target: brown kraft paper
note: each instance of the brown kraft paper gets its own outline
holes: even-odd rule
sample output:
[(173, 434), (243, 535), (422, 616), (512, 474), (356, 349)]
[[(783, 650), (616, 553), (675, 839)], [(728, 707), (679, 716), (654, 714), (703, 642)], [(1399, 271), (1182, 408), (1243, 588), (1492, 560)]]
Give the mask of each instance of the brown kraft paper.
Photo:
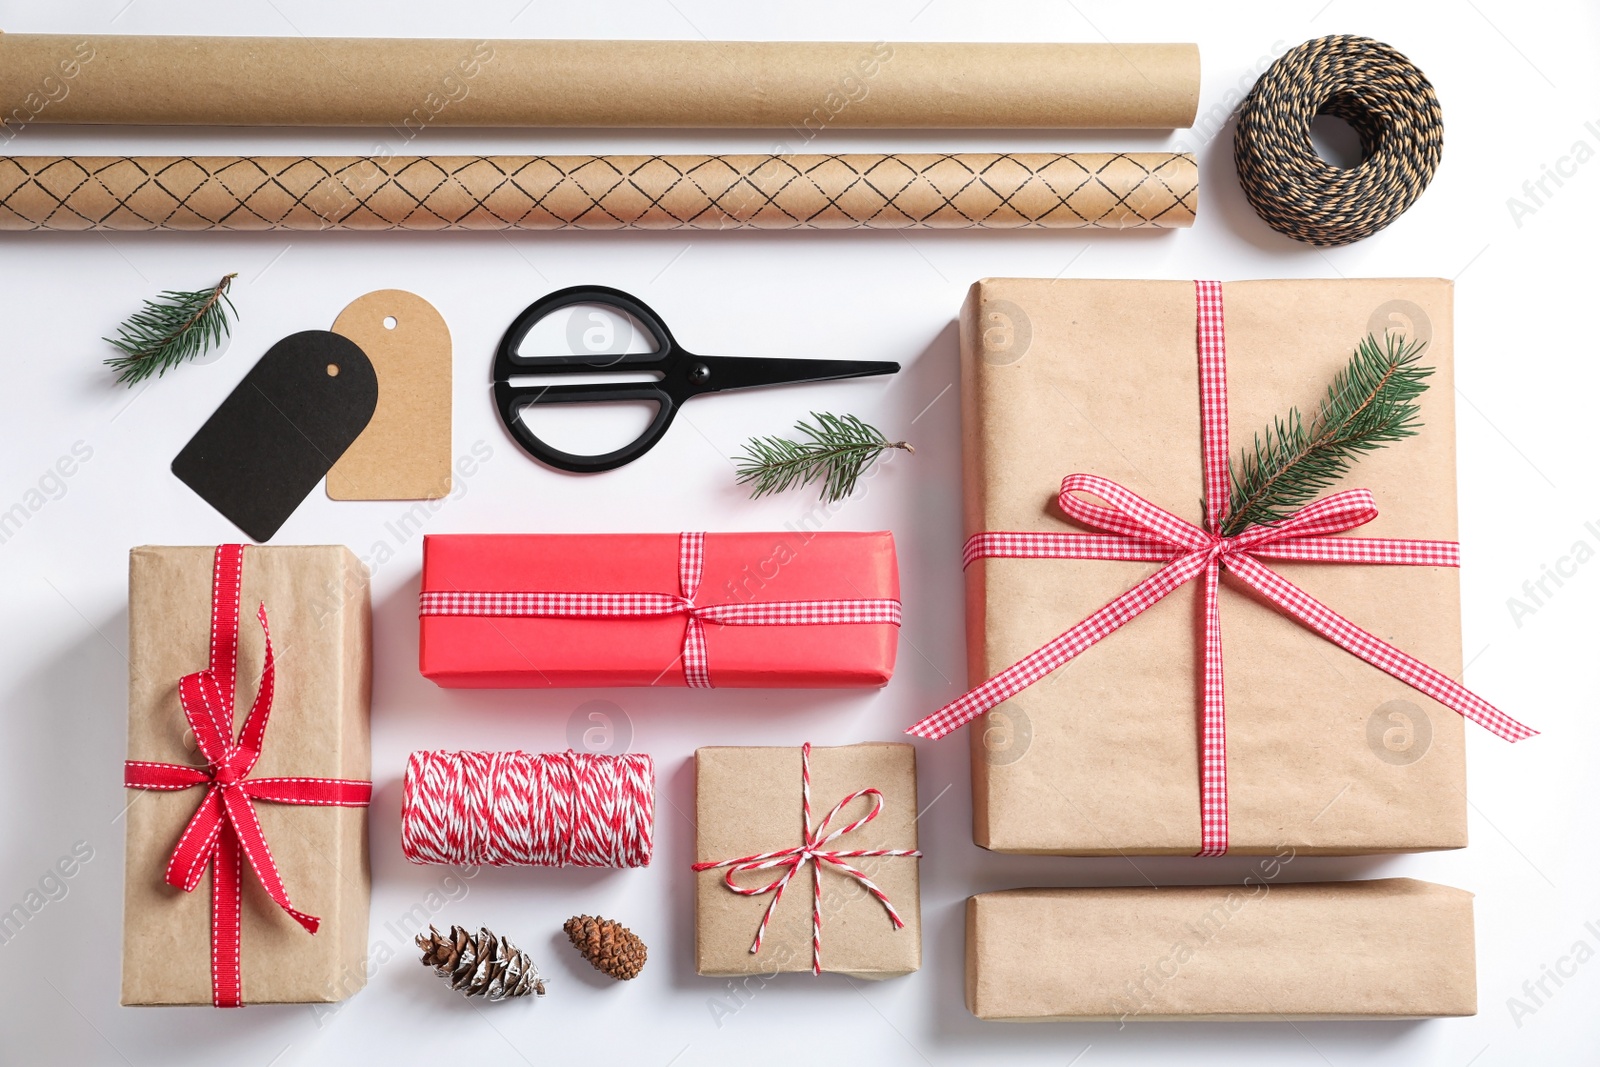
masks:
[(1477, 1014), (1472, 893), (1408, 878), (1352, 882), (1273, 885), (1259, 879), (1239, 885), (1164, 887), (1149, 886), (1010, 890), (968, 897), (966, 916), (966, 997), (969, 1010), (983, 1020), (1048, 1021), (1401, 1019)]
[(488, 230), (627, 229), (1182, 228), (1194, 222), (1199, 180), (1195, 156), (1180, 153), (899, 154), (671, 156), (0, 157), (0, 230)]
[(824, 128), (1174, 128), (1192, 125), (1198, 102), (1201, 60), (1195, 44), (929, 43), (402, 39), (0, 34), (0, 101), (8, 122), (392, 127), (407, 139), (427, 126), (672, 127), (756, 127), (784, 129), (802, 143)]
[[(241, 633), (234, 737), (256, 694), (265, 643), (253, 608), (265, 602), (277, 661), (276, 689), (263, 749), (251, 777), (304, 776), (369, 780), (370, 610), (366, 568), (343, 546), (246, 547), (242, 571)], [(246, 861), (242, 877), (241, 985), (244, 1003), (311, 1003), (344, 1000), (365, 984), (370, 873), (366, 841), (367, 809), (255, 802), (254, 807), (292, 903), (322, 920), (319, 932), (311, 936), (271, 901)], [(196, 788), (171, 791), (127, 790), (122, 1003), (126, 1005), (211, 1005), (211, 873), (189, 894), (164, 882), (169, 855), (203, 794)], [(192, 744), (176, 690), (180, 677), (208, 666), (213, 547), (135, 547), (130, 554), (128, 759), (195, 765), (205, 761)]]
[[(1198, 525), (1202, 497), (1194, 290), (1192, 282), (985, 280), (972, 287), (961, 317), (966, 531), (1076, 531), (1054, 502), (1064, 475), (1098, 473)], [(1260, 602), (1225, 571), (1219, 598), (1226, 691), (1230, 842), (1234, 853), (1361, 853), (1458, 848), (1467, 843), (1463, 718)], [(1201, 582), (1179, 590), (972, 726), (974, 833), (977, 844), (1001, 851), (1071, 854), (1193, 854), (1200, 848), (1199, 663)], [(1454, 540), (1456, 533), (1451, 283), (1423, 280), (1243, 281), (1223, 286), (1232, 456), (1292, 407), (1311, 413), (1362, 337), (1392, 327), (1429, 344), (1423, 361), (1436, 369), (1421, 403), (1421, 433), (1365, 455), (1332, 491), (1363, 486), (1373, 491), (1380, 513), (1358, 536)], [(1045, 644), (1157, 569), (1156, 564), (1094, 560), (988, 559), (966, 568), (969, 680), (975, 685)], [(1273, 562), (1273, 569), (1355, 623), (1454, 678), (1462, 671), (1458, 571), (1447, 568)]]
[(367, 293), (346, 306), (333, 323), (333, 331), (355, 342), (370, 359), (379, 381), (378, 401), (372, 420), (329, 470), (325, 482), (328, 497), (339, 500), (439, 499), (450, 494), (452, 486), (452, 348), (449, 328), (441, 314), (428, 301), (407, 291), (386, 289)]
[[(803, 840), (801, 748), (797, 747), (707, 747), (696, 750), (696, 862), (719, 861), (794, 847)], [(865, 979), (885, 979), (916, 971), (922, 963), (918, 859), (911, 857), (864, 857), (852, 862), (886, 893), (906, 925), (895, 929), (881, 903), (851, 878), (832, 869), (823, 872), (822, 970)], [(807, 863), (790, 881), (767, 929), (760, 954), (749, 951), (771, 895), (743, 896), (726, 888), (724, 868), (696, 872), (696, 972), (706, 976), (770, 975), (811, 971), (815, 864)], [(877, 819), (829, 844), (831, 849), (917, 849), (915, 748), (902, 743), (869, 743), (840, 747), (811, 747), (813, 827), (845, 796), (871, 786), (883, 793), (884, 806)], [(759, 886), (782, 873), (780, 869), (734, 875), (739, 885)], [(863, 798), (836, 817), (831, 828), (846, 825), (871, 809)]]

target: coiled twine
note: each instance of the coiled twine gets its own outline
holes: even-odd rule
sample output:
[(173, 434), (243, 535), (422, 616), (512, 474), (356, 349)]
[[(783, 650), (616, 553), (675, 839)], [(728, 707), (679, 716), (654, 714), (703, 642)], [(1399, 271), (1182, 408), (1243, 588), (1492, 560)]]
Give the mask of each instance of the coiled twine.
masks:
[[(1269, 227), (1292, 238), (1323, 247), (1345, 245), (1376, 233), (1406, 211), (1431, 181), (1442, 154), (1442, 114), (1432, 86), (1420, 70), (1392, 46), (1364, 37), (1341, 35), (1313, 39), (1290, 50), (1265, 71), (1239, 109), (1234, 144), (1235, 163), (1246, 198)], [(1348, 169), (1325, 162), (1315, 151), (1309, 131), (1317, 115), (1332, 115), (1347, 121), (1360, 137), (1361, 163)]]
[(606, 867), (641, 867), (649, 864), (652, 852), (654, 775), (652, 758), (646, 754), (600, 755), (572, 751), (542, 754), (435, 750), (412, 752), (405, 774), (401, 841), (405, 855), (414, 863)]

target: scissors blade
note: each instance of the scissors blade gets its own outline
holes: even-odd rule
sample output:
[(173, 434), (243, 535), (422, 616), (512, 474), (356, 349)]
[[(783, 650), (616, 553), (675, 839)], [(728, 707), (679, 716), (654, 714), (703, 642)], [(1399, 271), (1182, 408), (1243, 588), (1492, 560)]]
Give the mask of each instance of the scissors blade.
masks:
[(762, 357), (692, 357), (691, 361), (705, 365), (711, 372), (699, 391), (710, 392), (768, 386), (893, 374), (900, 370), (900, 364), (890, 361), (861, 361), (801, 358), (785, 359)]

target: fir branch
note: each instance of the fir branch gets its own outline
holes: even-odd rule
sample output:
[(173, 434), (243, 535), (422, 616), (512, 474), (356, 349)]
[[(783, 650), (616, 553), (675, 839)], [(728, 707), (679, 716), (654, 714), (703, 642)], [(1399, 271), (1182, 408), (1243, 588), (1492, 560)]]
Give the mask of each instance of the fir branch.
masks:
[(878, 430), (853, 415), (812, 414), (814, 425), (802, 420), (795, 427), (806, 439), (799, 442), (778, 436), (756, 437), (746, 443), (744, 454), (735, 458), (738, 464), (737, 484), (751, 483), (753, 499), (815, 482), (822, 481), (821, 500), (834, 503), (851, 495), (863, 473), (884, 453), (894, 448), (914, 453), (912, 446), (903, 441), (891, 442)]
[(1295, 408), (1254, 439), (1253, 448), (1241, 450), (1237, 464), (1230, 462), (1230, 511), (1221, 531), (1224, 536), (1234, 536), (1252, 526), (1278, 523), (1336, 483), (1363, 454), (1415, 434), (1420, 429), (1418, 401), (1434, 369), (1418, 364), (1425, 342), (1408, 343), (1402, 335), (1386, 333), (1383, 343), (1370, 334), (1360, 342), (1346, 367), (1337, 374), (1309, 425)]
[(165, 291), (157, 299), (147, 299), (141, 309), (120, 325), (116, 338), (103, 338), (122, 354), (104, 361), (118, 372), (117, 381), (131, 386), (153, 375), (159, 376), (182, 362), (196, 358), (218, 344), (229, 331), (229, 314), (238, 315), (226, 293), (237, 274), (230, 273), (209, 289), (196, 291)]

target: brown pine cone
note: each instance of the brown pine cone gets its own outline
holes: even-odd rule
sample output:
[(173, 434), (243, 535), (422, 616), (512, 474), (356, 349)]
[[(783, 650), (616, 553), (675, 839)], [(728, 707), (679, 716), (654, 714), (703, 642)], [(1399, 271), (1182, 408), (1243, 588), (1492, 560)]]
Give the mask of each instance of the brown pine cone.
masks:
[(546, 995), (545, 983), (530, 957), (510, 944), (505, 938), (498, 938), (485, 927), (474, 936), (462, 927), (452, 926), (448, 937), (430, 925), (429, 934), (416, 936), (416, 943), (423, 952), (422, 962), (466, 997), (483, 996), (492, 1001), (532, 994), (539, 997)]
[(597, 916), (582, 915), (571, 918), (562, 926), (572, 944), (595, 968), (617, 980), (629, 980), (639, 974), (647, 959), (647, 948), (640, 938), (618, 922)]

